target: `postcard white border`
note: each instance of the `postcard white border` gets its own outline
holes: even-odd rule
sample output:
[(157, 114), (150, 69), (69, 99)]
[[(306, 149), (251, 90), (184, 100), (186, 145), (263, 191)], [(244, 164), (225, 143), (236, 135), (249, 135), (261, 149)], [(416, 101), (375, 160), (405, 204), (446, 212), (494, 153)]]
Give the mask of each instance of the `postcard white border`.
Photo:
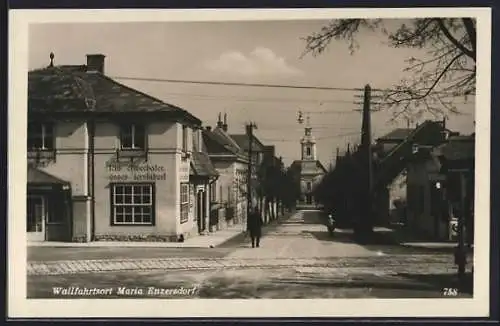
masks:
[[(491, 54), (491, 8), (423, 8), (379, 9), (281, 9), (261, 10), (253, 9), (237, 10), (229, 9), (207, 10), (131, 10), (127, 9), (111, 10), (10, 10), (9, 15), (9, 122), (8, 217), (8, 318), (90, 317), (185, 317), (382, 317), (458, 317), (489, 316), (489, 311), (490, 193), (490, 98)], [(300, 20), (342, 18), (411, 18), (428, 16), (443, 17), (475, 17), (477, 21), (477, 84), (476, 107), (476, 157), (475, 252), (474, 299), (304, 299), (274, 300), (270, 299), (240, 300), (199, 299), (191, 300), (132, 300), (92, 299), (86, 300), (26, 299), (26, 241), (25, 226), (26, 170), (26, 153), (22, 150), (26, 145), (27, 80), (28, 60), (28, 25), (32, 23), (119, 22), (216, 21), (263, 20)]]

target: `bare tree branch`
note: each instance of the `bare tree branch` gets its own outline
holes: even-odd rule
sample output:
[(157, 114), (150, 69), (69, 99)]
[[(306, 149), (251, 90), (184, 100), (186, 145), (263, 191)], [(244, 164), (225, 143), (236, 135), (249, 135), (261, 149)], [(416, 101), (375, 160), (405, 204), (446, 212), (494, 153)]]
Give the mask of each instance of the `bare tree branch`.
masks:
[(454, 45), (466, 55), (473, 59), (475, 62), (476, 58), (475, 51), (471, 50), (467, 48), (455, 38), (454, 37), (450, 32), (447, 27), (446, 27), (443, 19), (436, 19), (437, 22), (440, 28), (443, 33), (453, 45)]
[(472, 51), (474, 54), (474, 62), (476, 59), (477, 40), (476, 33), (476, 29), (475, 24), (473, 19), (469, 18), (462, 18), (463, 23), (467, 32), (469, 40), (469, 42), (473, 50)]
[(389, 45), (396, 48), (405, 47), (427, 50), (427, 57), (423, 58), (410, 57), (407, 61), (408, 65), (404, 70), (408, 75), (391, 89), (382, 92), (381, 99), (377, 105), (379, 110), (383, 108), (390, 108), (394, 110), (394, 118), (411, 115), (419, 115), (426, 111), (432, 114), (445, 114), (445, 110), (451, 113), (459, 112), (453, 100), (457, 97), (475, 94), (475, 85), (476, 69), (475, 65), (476, 53), (476, 32), (475, 21), (470, 18), (419, 18), (404, 22), (393, 31), (386, 31), (383, 20), (353, 19), (336, 20), (332, 21), (319, 32), (305, 38), (306, 46), (303, 55), (311, 53), (315, 56), (323, 53), (333, 40), (343, 40), (348, 42), (351, 53), (359, 46), (356, 42), (356, 36), (363, 28), (373, 30), (382, 30), (382, 34), (388, 37)]

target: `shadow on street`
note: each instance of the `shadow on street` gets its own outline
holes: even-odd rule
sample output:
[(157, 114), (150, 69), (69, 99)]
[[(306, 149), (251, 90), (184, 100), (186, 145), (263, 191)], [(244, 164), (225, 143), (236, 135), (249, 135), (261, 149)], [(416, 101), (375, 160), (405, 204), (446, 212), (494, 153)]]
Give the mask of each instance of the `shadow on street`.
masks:
[(443, 285), (449, 283), (450, 275), (429, 275), (427, 279), (415, 279), (408, 277), (389, 278), (370, 276), (354, 276), (339, 278), (323, 277), (316, 275), (292, 277), (272, 277), (267, 280), (260, 280), (258, 284), (246, 282), (241, 280), (236, 284), (228, 283), (228, 279), (220, 278), (213, 278), (199, 292), (199, 297), (212, 298), (254, 298), (265, 297), (280, 298), (284, 297), (291, 298), (338, 297), (375, 297), (398, 298), (419, 298), (428, 297), (437, 298), (470, 297), (468, 293), (460, 292), (455, 296), (448, 297), (443, 295)]
[(463, 284), (460, 284), (457, 275), (453, 275), (451, 278), (449, 274), (424, 274), (402, 273), (398, 273), (398, 276), (403, 277), (406, 279), (423, 283), (429, 284), (437, 288), (440, 288), (444, 290), (444, 288), (459, 289), (460, 293), (472, 295), (473, 293), (473, 273), (468, 273), (465, 275)]
[(449, 247), (418, 247), (392, 241), (388, 239), (390, 236), (379, 235), (377, 241), (370, 241), (370, 243), (363, 243), (356, 240), (351, 230), (335, 230), (334, 234), (330, 235), (327, 231), (325, 226), (325, 231), (303, 231), (301, 232), (309, 234), (319, 241), (323, 241), (337, 243), (355, 243), (370, 251), (379, 252), (389, 252), (392, 254), (402, 253), (400, 254), (443, 254), (441, 253), (453, 254), (453, 248)]

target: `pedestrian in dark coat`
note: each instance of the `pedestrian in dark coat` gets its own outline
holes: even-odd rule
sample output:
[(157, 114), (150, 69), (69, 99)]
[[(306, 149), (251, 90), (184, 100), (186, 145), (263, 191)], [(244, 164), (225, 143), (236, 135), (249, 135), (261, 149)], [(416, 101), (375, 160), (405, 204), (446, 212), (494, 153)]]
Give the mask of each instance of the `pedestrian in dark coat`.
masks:
[(261, 231), (263, 223), (263, 221), (259, 210), (255, 206), (251, 211), (248, 217), (248, 231), (249, 231), (252, 243), (252, 248), (259, 247), (260, 245)]

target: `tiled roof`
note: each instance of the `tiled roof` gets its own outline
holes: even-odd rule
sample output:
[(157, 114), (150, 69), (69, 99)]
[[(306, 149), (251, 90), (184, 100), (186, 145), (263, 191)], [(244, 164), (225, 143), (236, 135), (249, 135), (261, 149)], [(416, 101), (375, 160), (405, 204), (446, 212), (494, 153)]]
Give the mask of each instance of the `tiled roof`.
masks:
[(27, 182), (30, 184), (68, 184), (68, 182), (64, 180), (58, 178), (52, 175), (31, 166), (28, 166), (27, 171)]
[(475, 155), (475, 136), (453, 136), (448, 139), (447, 143), (443, 144), (438, 148), (438, 152), (448, 160), (451, 161), (465, 160), (474, 159)]
[(28, 111), (35, 113), (80, 112), (112, 113), (135, 112), (167, 112), (178, 118), (187, 119), (197, 124), (201, 124), (200, 120), (181, 108), (167, 103), (117, 82), (101, 73), (95, 72), (87, 72), (85, 64), (78, 66), (56, 66), (30, 71), (28, 75)]
[(231, 154), (235, 155), (230, 151), (231, 150), (219, 142), (217, 138), (213, 133), (212, 131), (204, 130), (203, 133), (203, 139), (207, 149), (208, 154)]
[[(238, 145), (239, 147), (245, 151), (249, 151), (249, 140), (247, 135), (243, 134), (233, 134), (229, 136), (234, 139), (234, 140)], [(253, 151), (264, 151), (265, 146), (262, 143), (255, 135), (253, 135), (253, 139), (252, 148)]]
[(388, 141), (400, 141), (405, 139), (409, 134), (415, 130), (414, 128), (397, 128), (387, 134), (383, 136), (378, 138), (377, 140)]
[(226, 154), (233, 155), (240, 158), (247, 159), (246, 155), (242, 149), (238, 145), (229, 135), (220, 128), (216, 128), (212, 130), (204, 130), (203, 133), (208, 153), (211, 154)]
[(193, 152), (192, 154), (191, 167), (192, 175), (203, 176), (209, 177), (218, 175), (218, 173), (214, 167), (207, 153), (203, 152)]
[(313, 161), (307, 161), (297, 160), (292, 162), (291, 167), (292, 169), (297, 170), (302, 174), (322, 174), (327, 172), (327, 171), (319, 160)]

